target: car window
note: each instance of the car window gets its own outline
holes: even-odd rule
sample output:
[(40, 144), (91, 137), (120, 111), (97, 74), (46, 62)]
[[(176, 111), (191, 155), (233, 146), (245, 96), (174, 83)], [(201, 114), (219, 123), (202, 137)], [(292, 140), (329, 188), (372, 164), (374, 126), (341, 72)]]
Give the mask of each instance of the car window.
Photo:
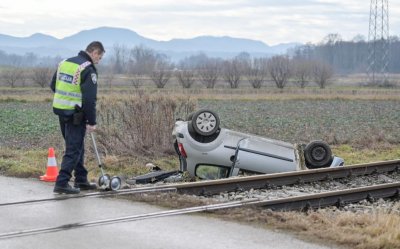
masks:
[(229, 173), (229, 168), (219, 166), (211, 165), (198, 165), (196, 168), (196, 173), (195, 171), (196, 176), (202, 179), (212, 180), (224, 178), (227, 178)]
[(254, 175), (263, 174), (263, 173), (256, 172), (242, 169), (240, 169), (238, 173), (238, 176), (250, 176)]

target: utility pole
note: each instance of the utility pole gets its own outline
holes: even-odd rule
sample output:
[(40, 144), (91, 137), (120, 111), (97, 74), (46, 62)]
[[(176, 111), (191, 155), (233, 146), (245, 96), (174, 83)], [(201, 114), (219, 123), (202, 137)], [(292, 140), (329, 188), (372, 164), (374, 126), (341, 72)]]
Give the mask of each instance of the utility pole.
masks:
[(389, 17), (388, 0), (371, 0), (370, 9), (369, 29), (368, 40), (368, 66), (367, 70), (368, 80), (368, 84), (377, 85), (382, 85), (388, 82), (388, 77), (389, 51)]

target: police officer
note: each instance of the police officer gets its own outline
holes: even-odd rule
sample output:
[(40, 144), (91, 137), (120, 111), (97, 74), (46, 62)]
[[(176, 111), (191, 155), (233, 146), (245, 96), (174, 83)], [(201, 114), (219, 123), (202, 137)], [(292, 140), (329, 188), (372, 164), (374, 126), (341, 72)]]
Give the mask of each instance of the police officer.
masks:
[[(82, 190), (96, 189), (96, 184), (88, 181), (87, 176), (88, 172), (84, 166), (84, 139), (86, 131), (91, 132), (96, 131), (96, 109), (97, 81), (98, 75), (95, 65), (101, 60), (105, 50), (101, 42), (95, 41), (89, 44), (85, 51), (80, 51), (78, 55), (63, 61), (59, 65), (57, 70), (52, 79), (50, 86), (54, 93), (53, 106), (54, 113), (59, 116), (59, 121), (62, 134), (66, 145), (65, 153), (62, 160), (61, 169), (57, 178), (54, 189), (54, 193), (77, 194)], [(75, 181), (73, 187), (69, 185), (69, 181), (72, 176), (72, 171), (74, 171)]]

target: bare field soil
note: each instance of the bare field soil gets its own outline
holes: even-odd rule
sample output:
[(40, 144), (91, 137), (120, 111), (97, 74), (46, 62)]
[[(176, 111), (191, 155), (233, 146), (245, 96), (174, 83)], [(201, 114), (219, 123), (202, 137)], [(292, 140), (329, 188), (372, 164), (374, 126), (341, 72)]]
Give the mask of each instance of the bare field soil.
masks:
[(344, 144), (350, 144), (360, 146), (369, 146), (373, 143), (383, 141), (394, 144), (400, 143), (400, 101), (394, 100), (328, 100), (286, 100), (282, 101), (276, 100), (239, 101), (231, 100), (199, 100), (199, 106), (214, 110), (219, 113), (222, 125), (231, 129), (296, 143), (320, 139), (324, 140), (333, 145)]
[[(400, 100), (400, 87), (392, 88), (368, 87), (360, 87), (348, 85), (342, 86), (329, 86), (323, 89), (313, 86), (309, 86), (303, 89), (295, 86), (288, 86), (283, 89), (279, 89), (272, 85), (268, 86), (264, 86), (259, 89), (255, 89), (249, 86), (243, 86), (236, 89), (232, 89), (225, 85), (218, 85), (213, 89), (207, 89), (201, 86), (185, 89), (176, 84), (172, 84), (160, 89), (151, 84), (147, 84), (137, 88), (127, 85), (108, 87), (104, 85), (99, 85), (99, 97), (109, 97), (113, 99), (118, 99), (129, 96), (136, 96), (146, 94), (158, 94), (172, 96), (189, 96), (195, 99), (223, 99), (256, 100), (260, 99), (269, 100), (307, 99), (342, 99), (389, 100)], [(13, 88), (0, 86), (0, 102), (15, 101), (29, 102), (40, 101), (52, 101), (53, 92), (47, 87), (43, 88), (37, 87), (21, 87)]]
[[(295, 143), (302, 143), (317, 139), (322, 139), (333, 145), (349, 144), (360, 148), (371, 147), (377, 142), (384, 142), (390, 144), (400, 144), (400, 100), (370, 100), (330, 99), (326, 100), (316, 99), (290, 99), (286, 100), (244, 99), (221, 100), (207, 99), (187, 100), (191, 97), (186, 97), (187, 111), (182, 111), (186, 106), (180, 107), (181, 111), (169, 114), (171, 119), (180, 117), (185, 118), (188, 111), (198, 108), (207, 108), (215, 111), (219, 114), (222, 127)], [(61, 138), (57, 136), (58, 132), (58, 119), (52, 112), (51, 102), (43, 101), (38, 102), (4, 101), (0, 103), (0, 117), (2, 121), (0, 128), (0, 145), (6, 146), (27, 147), (34, 146), (45, 147)], [(116, 102), (111, 103), (109, 99), (100, 98), (99, 105), (112, 107), (106, 110), (117, 108), (120, 113), (129, 106), (130, 101), (134, 104), (136, 100), (127, 100), (123, 107)], [(99, 128), (106, 128), (114, 123), (122, 123), (117, 119), (110, 120), (101, 115), (107, 115), (99, 111)], [(136, 118), (147, 115), (145, 108), (135, 111)], [(148, 108), (147, 112), (152, 112), (157, 109)], [(164, 133), (169, 133), (170, 129), (166, 129)], [(147, 106), (155, 104), (149, 102)], [(106, 125), (104, 120), (108, 120)]]

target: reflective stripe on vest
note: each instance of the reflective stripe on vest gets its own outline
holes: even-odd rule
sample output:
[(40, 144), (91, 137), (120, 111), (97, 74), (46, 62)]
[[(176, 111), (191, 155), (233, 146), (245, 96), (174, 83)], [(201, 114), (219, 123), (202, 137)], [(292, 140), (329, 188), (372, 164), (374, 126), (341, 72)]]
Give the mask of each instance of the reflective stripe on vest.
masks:
[[(75, 108), (76, 104), (77, 105), (81, 107), (81, 105), (82, 101), (65, 100), (64, 99), (54, 98), (53, 103), (53, 107), (56, 106), (71, 106)], [(73, 109), (72, 107), (71, 111)], [(61, 109), (60, 107), (59, 109)]]
[(71, 62), (65, 60), (60, 63), (57, 71), (57, 75), (55, 91), (53, 102), (53, 107), (58, 109), (65, 110), (74, 110), (77, 104), (80, 108), (82, 105), (82, 95), (80, 86), (81, 82), (81, 73), (85, 68), (91, 64), (89, 61), (79, 64)]
[(81, 98), (82, 96), (82, 94), (80, 93), (67, 92), (57, 89), (56, 89), (55, 93), (65, 96), (70, 96), (78, 98)]

